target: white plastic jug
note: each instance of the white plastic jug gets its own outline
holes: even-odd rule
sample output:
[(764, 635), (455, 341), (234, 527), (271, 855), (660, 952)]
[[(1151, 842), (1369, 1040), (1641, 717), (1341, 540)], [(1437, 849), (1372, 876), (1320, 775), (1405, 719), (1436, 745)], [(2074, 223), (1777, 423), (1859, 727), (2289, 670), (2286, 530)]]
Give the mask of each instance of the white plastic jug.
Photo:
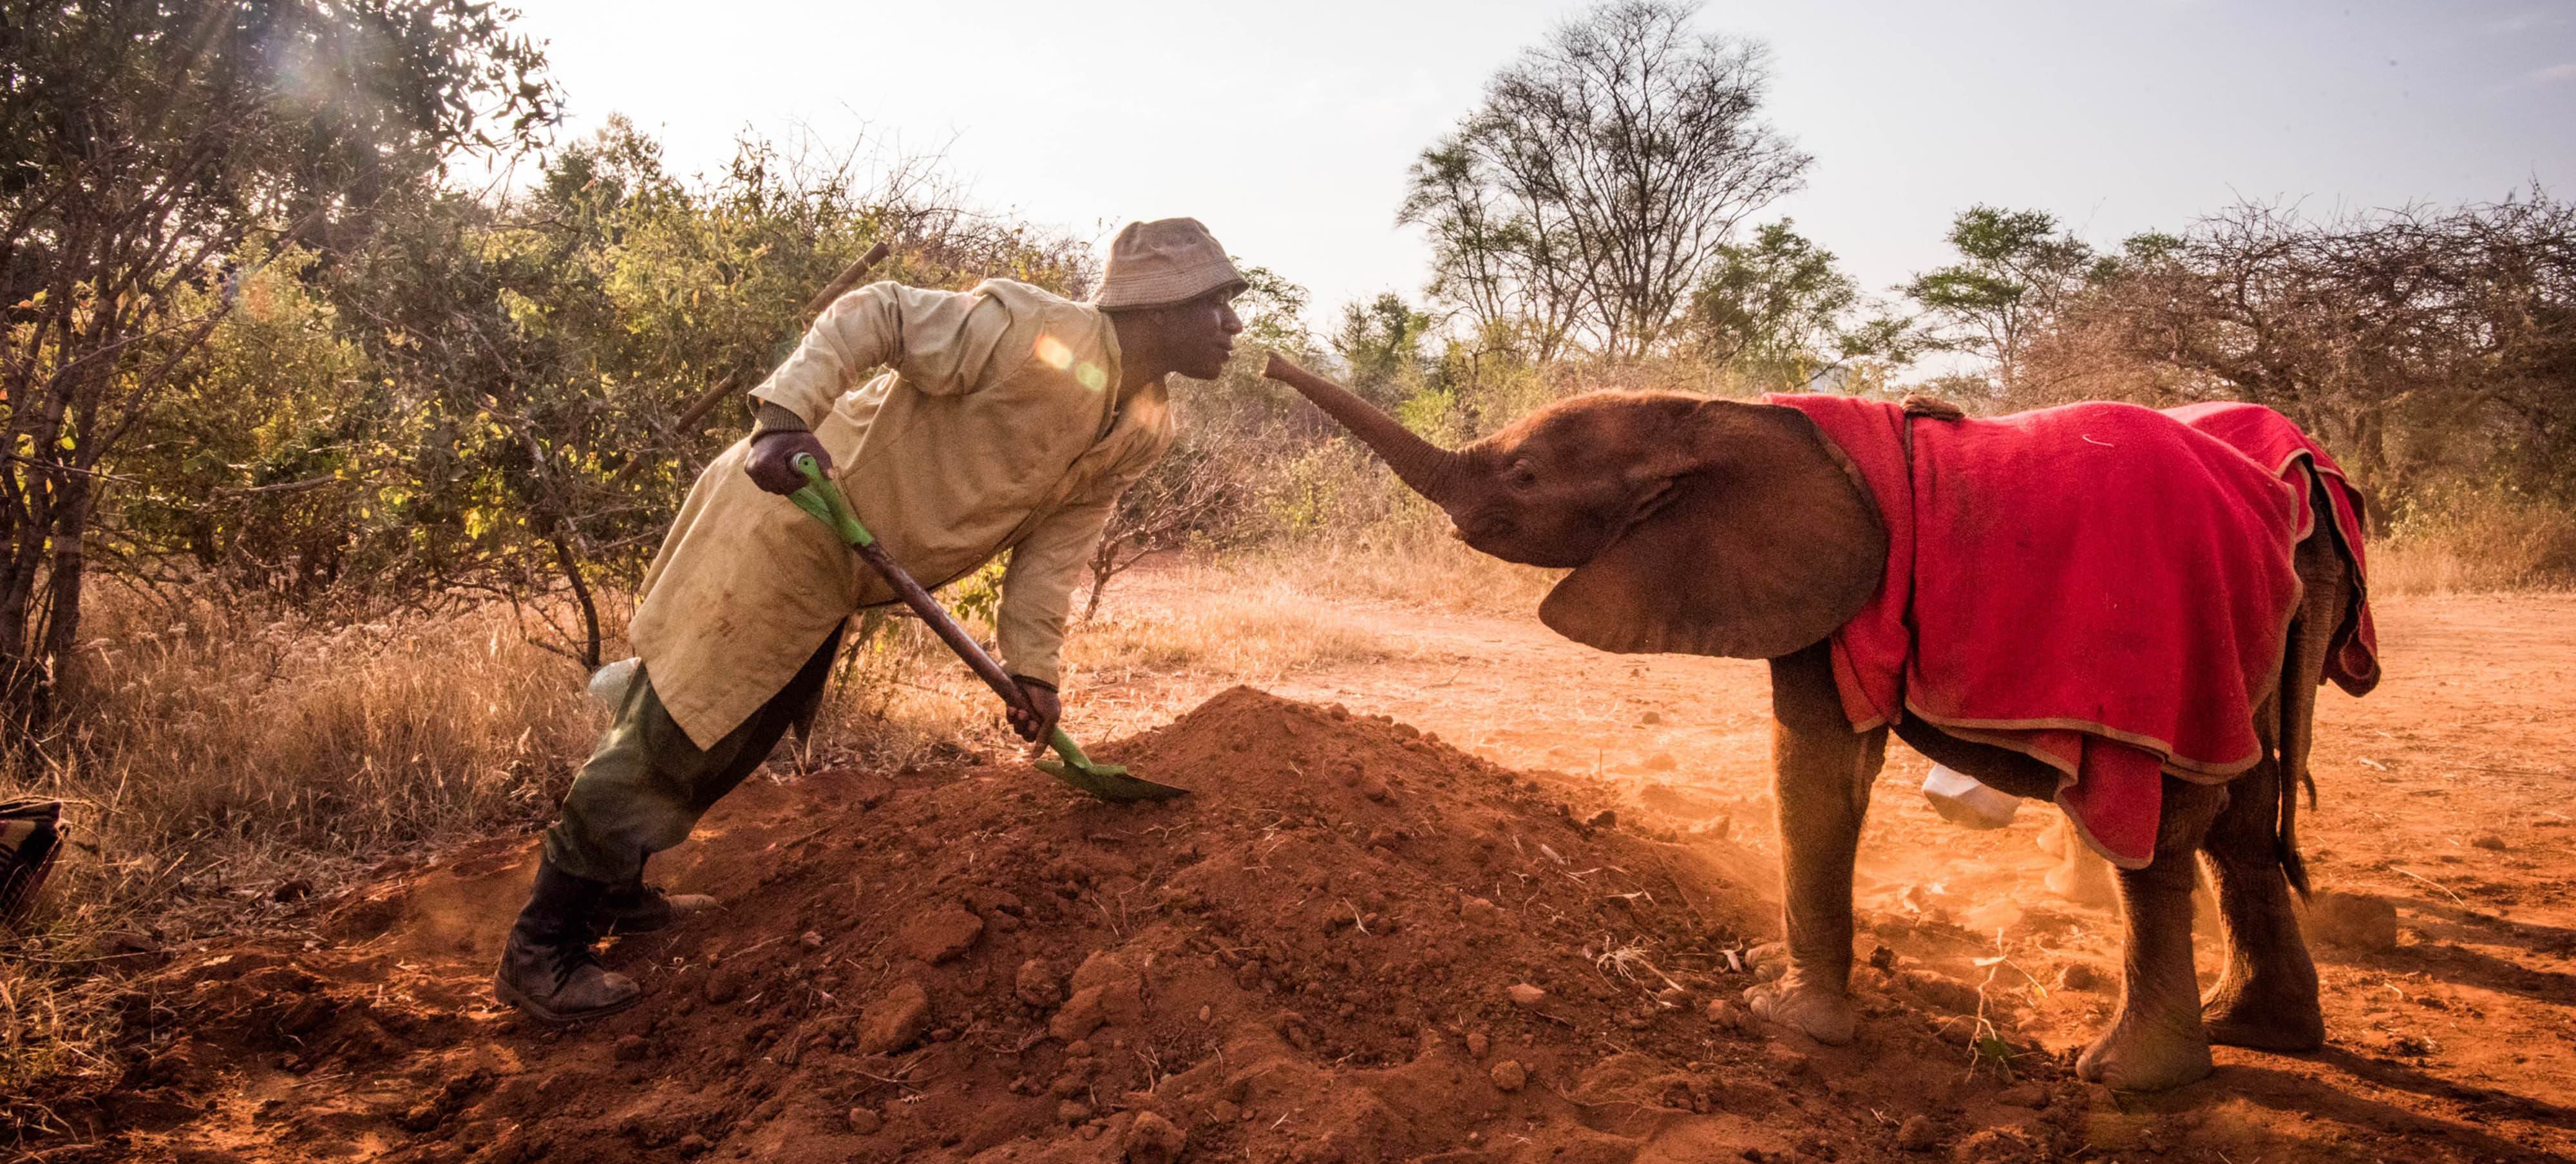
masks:
[(1937, 764), (1931, 769), (1922, 785), (1922, 793), (1944, 819), (1973, 829), (1991, 829), (2004, 827), (2012, 821), (2018, 809), (2019, 798), (1989, 787), (1962, 773)]
[(609, 709), (614, 710), (620, 707), (640, 665), (640, 658), (631, 657), (605, 664), (588, 680), (587, 689), (590, 696)]

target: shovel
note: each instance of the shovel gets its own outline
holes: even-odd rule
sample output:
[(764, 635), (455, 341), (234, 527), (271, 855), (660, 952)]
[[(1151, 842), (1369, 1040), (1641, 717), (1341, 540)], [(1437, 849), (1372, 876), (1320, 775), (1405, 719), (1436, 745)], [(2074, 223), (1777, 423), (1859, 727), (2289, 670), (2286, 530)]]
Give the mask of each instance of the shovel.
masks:
[[(788, 496), (793, 503), (827, 526), (891, 585), (901, 599), (1010, 707), (1030, 714), (1021, 690), (960, 626), (876, 541), (851, 510), (841, 490), (824, 476), (819, 465), (810, 455), (799, 454), (793, 465), (809, 482)], [(1188, 790), (1134, 777), (1124, 767), (1093, 762), (1061, 726), (1055, 728), (1049, 742), (1061, 759), (1041, 761), (1036, 765), (1063, 783), (1106, 801), (1121, 803), (1163, 800), (1185, 794)]]

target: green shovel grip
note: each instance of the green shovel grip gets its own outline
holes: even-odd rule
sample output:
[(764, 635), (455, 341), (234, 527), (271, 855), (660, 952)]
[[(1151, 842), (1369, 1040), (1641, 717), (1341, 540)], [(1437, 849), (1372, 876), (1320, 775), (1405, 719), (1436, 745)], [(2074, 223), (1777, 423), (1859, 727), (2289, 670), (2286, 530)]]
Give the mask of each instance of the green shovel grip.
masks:
[(1080, 746), (1060, 725), (1053, 729), (1049, 744), (1067, 764), (1079, 769), (1095, 767)]
[(855, 546), (873, 545), (875, 540), (848, 505), (842, 492), (829, 482), (815, 458), (809, 453), (798, 453), (791, 464), (809, 483), (788, 495), (793, 503), (831, 528), (846, 542)]

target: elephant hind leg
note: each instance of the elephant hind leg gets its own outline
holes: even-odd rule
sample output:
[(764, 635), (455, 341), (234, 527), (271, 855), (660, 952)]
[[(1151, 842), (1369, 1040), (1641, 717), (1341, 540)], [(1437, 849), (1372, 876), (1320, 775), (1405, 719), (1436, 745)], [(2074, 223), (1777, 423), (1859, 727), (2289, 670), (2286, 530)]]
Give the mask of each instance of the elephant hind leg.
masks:
[(2228, 788), (2195, 784), (2166, 776), (2156, 856), (2145, 869), (2120, 871), (2118, 878), (2127, 926), (2122, 997), (2112, 1027), (2085, 1049), (2077, 1063), (2079, 1077), (2123, 1090), (2154, 1091), (2180, 1086), (2207, 1076), (2212, 1066), (2193, 962), (2191, 935), (2198, 852), (2212, 821), (2229, 798)]
[(2227, 947), (2225, 971), (2202, 1002), (2210, 1040), (2215, 1043), (2276, 1052), (2312, 1051), (2324, 1043), (2318, 979), (2291, 905), (2290, 886), (2276, 843), (2284, 774), (2278, 762), (2269, 759), (2228, 787), (2229, 801), (2212, 826), (2204, 846), (2216, 875)]
[[(2084, 842), (2060, 814), (2042, 834), (2042, 846), (2058, 856), (2060, 862), (2043, 876), (2043, 884), (2050, 892), (2077, 904), (2094, 907), (2109, 907), (2117, 903), (2117, 891), (2113, 866)], [(2055, 845), (2048, 844), (2053, 832)]]

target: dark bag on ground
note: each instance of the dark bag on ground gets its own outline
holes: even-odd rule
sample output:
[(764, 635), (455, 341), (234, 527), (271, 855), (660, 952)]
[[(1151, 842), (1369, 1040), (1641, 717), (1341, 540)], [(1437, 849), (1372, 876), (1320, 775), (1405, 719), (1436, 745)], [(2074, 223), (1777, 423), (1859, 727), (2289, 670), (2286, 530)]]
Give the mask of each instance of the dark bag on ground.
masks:
[(13, 926), (22, 921), (35, 902), (62, 842), (61, 803), (47, 800), (25, 799), (0, 801), (0, 922)]

